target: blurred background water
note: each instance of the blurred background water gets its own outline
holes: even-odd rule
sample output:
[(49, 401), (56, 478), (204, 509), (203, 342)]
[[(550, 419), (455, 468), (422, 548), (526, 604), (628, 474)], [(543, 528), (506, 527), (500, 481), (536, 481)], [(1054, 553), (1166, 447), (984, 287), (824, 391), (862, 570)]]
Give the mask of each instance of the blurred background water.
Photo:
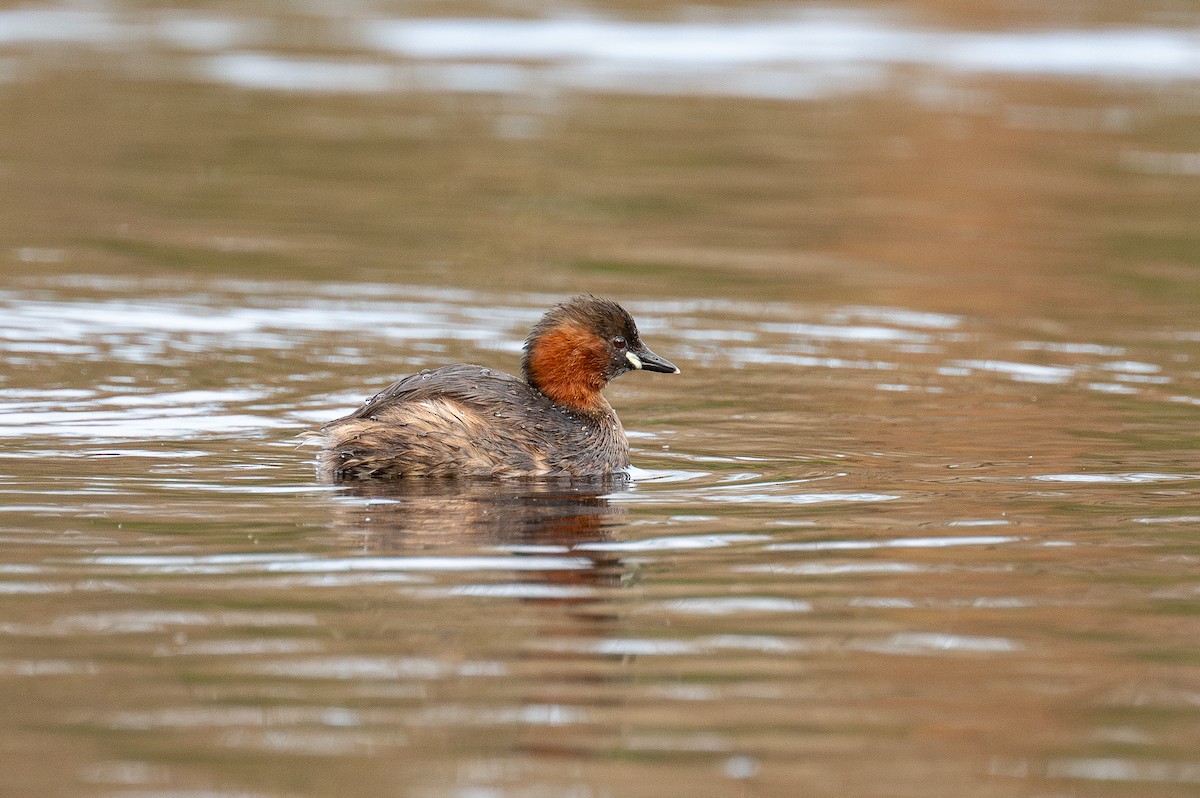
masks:
[[(1200, 789), (1200, 521), (1197, 407), (1200, 403), (1200, 16), (1189, 3), (748, 4), (448, 2), (24, 3), (0, 8), (0, 772), (11, 795), (192, 796), (406, 795), (419, 796), (1188, 796)], [(631, 435), (631, 476), (599, 483), (321, 485), (295, 434), (342, 414), (403, 373), (462, 360), (515, 371), (525, 331), (547, 306), (581, 290), (614, 297), (635, 313), (648, 344), (683, 368), (679, 378), (627, 375), (607, 390)]]

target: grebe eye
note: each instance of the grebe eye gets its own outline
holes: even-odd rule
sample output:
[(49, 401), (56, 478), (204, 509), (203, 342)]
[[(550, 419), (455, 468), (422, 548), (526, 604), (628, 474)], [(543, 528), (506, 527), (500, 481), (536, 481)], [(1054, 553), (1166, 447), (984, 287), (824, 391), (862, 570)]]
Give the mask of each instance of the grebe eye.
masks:
[(625, 349), (627, 345), (626, 339), (621, 336), (617, 336), (611, 339), (611, 343), (618, 349)]

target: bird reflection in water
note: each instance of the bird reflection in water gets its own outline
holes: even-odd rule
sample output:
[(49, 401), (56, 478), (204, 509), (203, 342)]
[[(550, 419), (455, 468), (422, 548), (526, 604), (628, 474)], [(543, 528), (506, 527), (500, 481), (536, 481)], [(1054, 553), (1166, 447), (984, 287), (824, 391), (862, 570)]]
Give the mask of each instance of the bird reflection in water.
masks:
[(338, 522), (339, 534), (357, 540), (364, 551), (376, 552), (406, 550), (425, 547), (510, 545), (565, 546), (607, 539), (608, 531), (624, 514), (624, 508), (612, 505), (607, 496), (625, 487), (629, 480), (622, 474), (591, 480), (383, 480), (340, 483)]
[(618, 557), (600, 552), (571, 551), (579, 544), (610, 540), (610, 531), (622, 524), (626, 509), (610, 502), (610, 495), (625, 488), (630, 480), (622, 473), (594, 479), (530, 480), (367, 480), (341, 484), (334, 514), (335, 529), (340, 538), (365, 553), (379, 554), (437, 550), (494, 555), (496, 548), (538, 547), (533, 551), (590, 558), (595, 564), (593, 568), (536, 571), (545, 583), (599, 586), (619, 584), (623, 567)]

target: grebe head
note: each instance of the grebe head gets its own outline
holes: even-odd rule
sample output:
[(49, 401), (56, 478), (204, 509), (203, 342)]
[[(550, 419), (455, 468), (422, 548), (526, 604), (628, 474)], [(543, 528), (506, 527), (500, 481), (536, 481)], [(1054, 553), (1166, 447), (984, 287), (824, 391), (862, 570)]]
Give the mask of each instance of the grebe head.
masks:
[(581, 295), (550, 309), (532, 329), (524, 345), (521, 374), (529, 384), (554, 401), (585, 412), (605, 406), (599, 392), (609, 381), (628, 371), (636, 369), (665, 373), (679, 373), (679, 369), (673, 364), (649, 350), (641, 340), (634, 319), (616, 302), (588, 295)]

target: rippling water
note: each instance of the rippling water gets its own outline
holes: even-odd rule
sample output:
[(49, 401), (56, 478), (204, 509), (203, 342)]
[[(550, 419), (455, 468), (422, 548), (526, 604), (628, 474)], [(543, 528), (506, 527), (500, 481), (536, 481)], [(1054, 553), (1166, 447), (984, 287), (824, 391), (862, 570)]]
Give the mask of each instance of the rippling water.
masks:
[(375, 16), (370, 8), (314, 9), (312, 15), (326, 28), (327, 42), (399, 59), (399, 63), (381, 63), (380, 58), (294, 56), (270, 51), (290, 34), (276, 19), (220, 15), (195, 9), (136, 14), (102, 5), (34, 6), (0, 12), (0, 45), (86, 44), (96, 46), (157, 47), (159, 66), (177, 74), (254, 89), (331, 92), (445, 91), (458, 92), (536, 92), (578, 90), (799, 99), (887, 85), (896, 71), (914, 67), (968, 73), (1066, 76), (1122, 80), (1169, 81), (1200, 79), (1200, 44), (1189, 25), (1123, 25), (1088, 29), (1044, 26), (1033, 30), (993, 31), (939, 29), (893, 14), (827, 7), (801, 10), (759, 8), (750, 13), (691, 13), (699, 18), (656, 23), (615, 18), (599, 12), (550, 15), (541, 19)]
[[(311, 9), (260, 17), (77, 4), (0, 11), (0, 418), (0, 770), (12, 795), (194, 796), (1193, 795), (1200, 784), (1198, 410), (1197, 117), (1194, 19), (1150, 13), (1080, 27), (1046, 17), (1020, 31), (931, 25), (870, 13), (664, 11), (650, 20), (609, 12), (508, 20)], [(627, 374), (607, 389), (632, 439), (630, 474), (597, 482), (321, 484), (297, 434), (345, 413), (405, 372), (464, 360), (515, 372), (525, 332), (547, 306), (584, 289), (615, 297), (631, 310), (651, 348), (680, 365), (682, 375)]]
[(69, 756), (68, 783), (155, 795), (173, 785), (252, 785), (263, 794), (294, 792), (273, 769), (302, 761), (304, 791), (332, 791), (347, 778), (367, 791), (398, 777), (420, 794), (532, 784), (557, 795), (593, 784), (640, 794), (634, 775), (667, 769), (682, 783), (753, 781), (771, 792), (813, 780), (827, 791), (882, 792), (889, 772), (946, 780), (946, 790), (1022, 791), (1030, 781), (1169, 786), (1196, 783), (1188, 731), (1195, 722), (1194, 641), (1195, 559), (1184, 545), (1195, 529), (1195, 468), (1121, 441), (1121, 428), (1197, 402), (1199, 376), (1177, 335), (1139, 345), (1005, 339), (980, 319), (883, 307), (812, 307), (705, 300), (631, 304), (653, 345), (682, 361), (686, 375), (673, 382), (635, 373), (611, 388), (636, 448), (631, 479), (598, 484), (321, 486), (292, 434), (348, 410), (397, 370), (462, 358), (499, 364), (515, 361), (520, 339), (549, 297), (385, 286), (221, 281), (176, 285), (134, 302), (124, 279), (49, 281), (4, 293), (1, 335), (10, 375), (0, 393), (0, 434), (5, 438), (3, 602), (9, 739), (40, 755)]

